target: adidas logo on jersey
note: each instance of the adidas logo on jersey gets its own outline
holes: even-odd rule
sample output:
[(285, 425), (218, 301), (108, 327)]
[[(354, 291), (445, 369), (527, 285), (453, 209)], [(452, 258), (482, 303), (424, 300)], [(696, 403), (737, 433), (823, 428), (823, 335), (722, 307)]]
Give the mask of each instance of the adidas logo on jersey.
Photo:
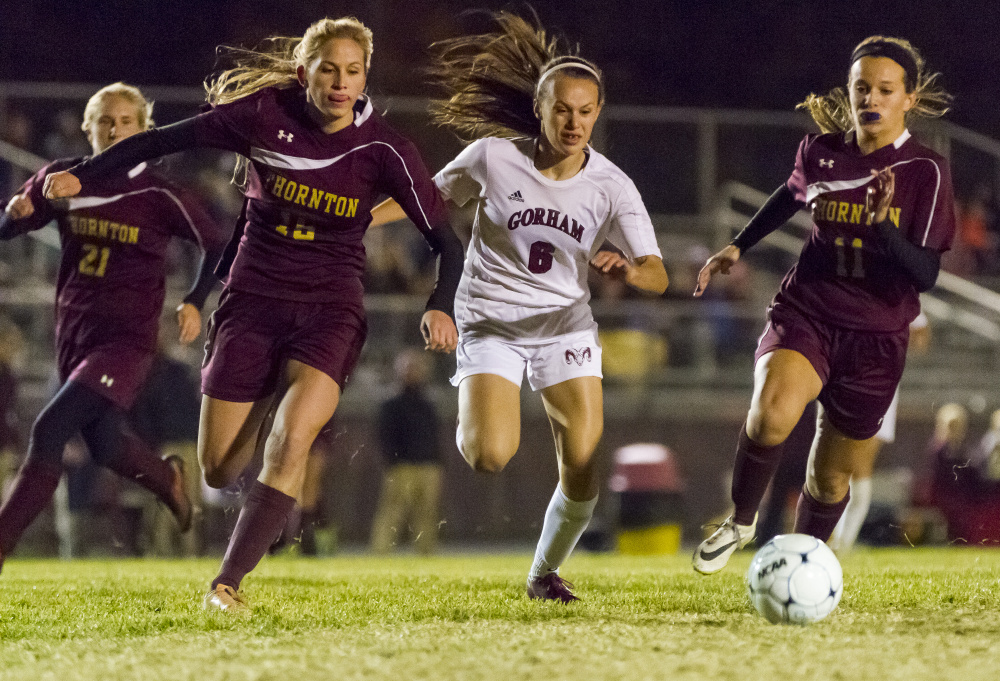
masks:
[(513, 201), (524, 202), (524, 200), (519, 190), (515, 191), (515, 192), (508, 196), (508, 199)]

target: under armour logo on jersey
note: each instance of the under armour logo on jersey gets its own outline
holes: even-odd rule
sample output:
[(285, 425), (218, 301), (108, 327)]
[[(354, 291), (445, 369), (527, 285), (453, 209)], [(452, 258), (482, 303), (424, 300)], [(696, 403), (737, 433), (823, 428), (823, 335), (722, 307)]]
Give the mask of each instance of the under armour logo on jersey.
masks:
[(114, 379), (110, 377), (105, 373), (100, 380), (100, 382), (110, 388), (113, 385)]
[(508, 199), (513, 201), (524, 202), (524, 200), (519, 190), (515, 191), (515, 192), (508, 196)]
[(291, 142), (293, 138), (293, 133), (287, 133), (286, 134), (284, 130), (280, 130), (278, 134), (278, 139), (284, 139), (288, 142)]
[(568, 365), (575, 361), (578, 366), (582, 366), (583, 362), (591, 362), (591, 351), (589, 347), (585, 347), (581, 349), (568, 349), (565, 353), (565, 360)]
[(824, 167), (832, 168), (834, 164), (834, 159), (820, 159), (819, 164), (821, 168)]

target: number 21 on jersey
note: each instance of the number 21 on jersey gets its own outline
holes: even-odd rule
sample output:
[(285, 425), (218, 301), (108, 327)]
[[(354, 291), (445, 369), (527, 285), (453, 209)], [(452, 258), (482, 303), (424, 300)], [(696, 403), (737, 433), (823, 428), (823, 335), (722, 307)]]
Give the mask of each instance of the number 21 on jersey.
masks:
[(104, 277), (110, 254), (110, 247), (99, 247), (93, 244), (87, 243), (82, 244), (83, 255), (79, 263), (78, 269), (80, 273), (90, 276)]

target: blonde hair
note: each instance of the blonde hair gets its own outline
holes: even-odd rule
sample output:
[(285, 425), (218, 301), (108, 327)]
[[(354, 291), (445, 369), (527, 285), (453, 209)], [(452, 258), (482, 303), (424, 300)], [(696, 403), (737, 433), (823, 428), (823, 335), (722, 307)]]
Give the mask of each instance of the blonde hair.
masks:
[(100, 89), (90, 98), (85, 106), (81, 128), (84, 132), (88, 132), (91, 126), (97, 122), (105, 102), (109, 97), (118, 96), (130, 101), (136, 108), (139, 127), (144, 130), (154, 127), (152, 116), (153, 102), (147, 100), (138, 88), (121, 82), (117, 82)]
[(268, 87), (286, 88), (298, 84), (297, 71), (298, 66), (308, 67), (326, 42), (335, 38), (347, 38), (355, 41), (363, 50), (366, 75), (369, 70), (373, 48), (373, 34), (364, 24), (354, 17), (345, 17), (337, 19), (325, 18), (312, 23), (301, 38), (284, 37), (276, 36), (268, 39), (264, 48), (254, 50), (221, 46), (220, 51), (229, 54), (236, 63), (234, 67), (223, 71), (206, 82), (207, 100), (214, 105), (231, 102)]
[(431, 45), (434, 55), (430, 74), (433, 82), (446, 92), (445, 98), (432, 100), (430, 107), (432, 118), (438, 125), (451, 128), (461, 139), (468, 141), (491, 136), (511, 138), (540, 135), (542, 126), (535, 114), (536, 95), (540, 100), (545, 89), (539, 84), (554, 82), (555, 77), (546, 79), (545, 75), (556, 69), (568, 76), (591, 80), (598, 86), (600, 104), (604, 99), (604, 85), (600, 70), (592, 63), (578, 56), (575, 49), (564, 48), (557, 39), (551, 38), (540, 25), (532, 25), (517, 15), (502, 11), (491, 15), (498, 28), (494, 32), (445, 40)]
[[(938, 82), (941, 73), (928, 73), (925, 61), (916, 48), (906, 39), (876, 35), (867, 38), (857, 45), (855, 50), (873, 42), (889, 42), (905, 50), (913, 60), (917, 68), (916, 83), (911, 89), (907, 83), (907, 92), (916, 93), (916, 103), (906, 114), (907, 122), (912, 117), (935, 118), (942, 116), (949, 110), (953, 97), (942, 88)], [(795, 108), (806, 110), (824, 133), (835, 132), (845, 132), (853, 129), (854, 125), (849, 96), (845, 88), (838, 87), (823, 95), (811, 94)]]

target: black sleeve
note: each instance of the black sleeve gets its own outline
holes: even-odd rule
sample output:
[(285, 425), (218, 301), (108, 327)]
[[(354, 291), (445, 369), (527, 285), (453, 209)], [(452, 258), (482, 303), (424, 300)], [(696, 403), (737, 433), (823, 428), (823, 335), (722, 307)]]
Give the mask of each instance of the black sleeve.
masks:
[(17, 223), (20, 221), (14, 220), (10, 213), (3, 210), (0, 214), (0, 240), (5, 241), (9, 240), (25, 232)]
[(429, 298), (426, 306), (427, 310), (439, 310), (454, 318), (453, 310), (455, 294), (463, 272), (465, 255), (461, 242), (450, 226), (444, 226), (437, 225), (424, 235), (433, 250), (439, 257), (438, 272), (436, 285)]
[(930, 290), (935, 284), (940, 268), (941, 253), (935, 249), (922, 247), (912, 243), (904, 238), (898, 229), (889, 220), (885, 220), (872, 226), (879, 241), (888, 254), (895, 259), (899, 265), (911, 279), (917, 291), (922, 292)]
[(221, 245), (203, 252), (197, 277), (192, 287), (184, 297), (182, 302), (191, 304), (201, 310), (208, 296), (219, 281), (215, 274), (215, 268), (221, 257), (225, 247)]
[(191, 118), (173, 124), (152, 129), (132, 136), (93, 156), (69, 169), (85, 189), (89, 182), (118, 173), (126, 172), (144, 161), (181, 151), (196, 146), (197, 142), (195, 118)]
[(741, 255), (768, 235), (782, 226), (799, 210), (803, 208), (805, 204), (797, 200), (788, 185), (784, 184), (774, 192), (760, 209), (751, 219), (743, 230), (732, 240), (731, 244), (739, 248)]

